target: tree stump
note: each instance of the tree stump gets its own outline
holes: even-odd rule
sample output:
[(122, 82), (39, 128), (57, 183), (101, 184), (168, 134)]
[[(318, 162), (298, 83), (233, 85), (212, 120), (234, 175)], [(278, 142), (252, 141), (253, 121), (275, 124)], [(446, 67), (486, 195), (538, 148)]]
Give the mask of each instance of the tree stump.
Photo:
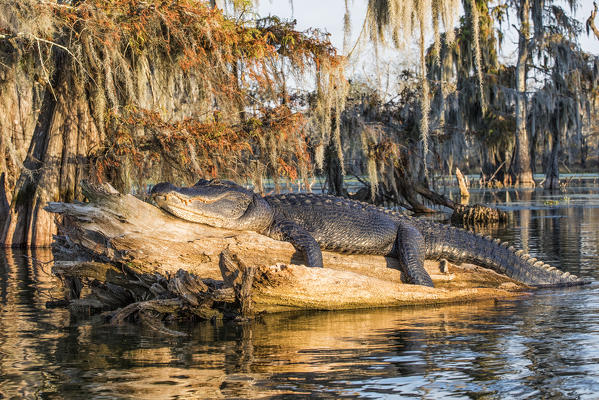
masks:
[(456, 167), (455, 172), (456, 177), (458, 184), (460, 192), (460, 201), (461, 205), (467, 205), (470, 197), (470, 193), (469, 193), (467, 180), (461, 172), (459, 168)]

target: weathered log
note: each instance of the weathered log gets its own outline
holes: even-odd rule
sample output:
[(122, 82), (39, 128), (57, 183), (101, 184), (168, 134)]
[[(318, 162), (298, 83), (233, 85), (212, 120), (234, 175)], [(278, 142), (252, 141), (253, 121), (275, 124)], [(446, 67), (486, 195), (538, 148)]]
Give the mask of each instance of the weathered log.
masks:
[(233, 288), (235, 293), (235, 297), (242, 317), (246, 317), (251, 316), (253, 309), (252, 290), (253, 282), (256, 271), (255, 267), (249, 267), (227, 248), (221, 252), (219, 265), (225, 284)]
[[(425, 267), (434, 280), (435, 288), (404, 284), (396, 260), (378, 256), (348, 255), (324, 252), (323, 256), (325, 268), (307, 268), (291, 244), (274, 240), (253, 232), (233, 231), (188, 222), (169, 215), (158, 208), (131, 195), (121, 195), (108, 185), (94, 186), (85, 183), (81, 186), (90, 203), (50, 203), (47, 210), (63, 215), (59, 236), (55, 237), (54, 248), (56, 259), (54, 272), (66, 280), (72, 308), (82, 307), (92, 313), (121, 308), (107, 316), (117, 323), (133, 316), (143, 322), (154, 321), (160, 315), (173, 314), (177, 318), (217, 318), (236, 315), (249, 316), (255, 313), (303, 309), (342, 309), (383, 306), (450, 303), (517, 295), (522, 286), (494, 272), (471, 266), (452, 266), (450, 271), (440, 272), (438, 263), (427, 262)], [(86, 300), (76, 299), (82, 292)]]

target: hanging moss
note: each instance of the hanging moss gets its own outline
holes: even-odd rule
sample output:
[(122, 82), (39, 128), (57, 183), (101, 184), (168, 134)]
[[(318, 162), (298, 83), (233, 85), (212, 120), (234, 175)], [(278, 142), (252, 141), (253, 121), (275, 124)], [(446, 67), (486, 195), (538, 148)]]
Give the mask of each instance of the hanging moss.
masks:
[(427, 160), (429, 145), (429, 125), (430, 97), (427, 72), (425, 39), (432, 25), (434, 37), (433, 52), (433, 57), (438, 63), (441, 45), (440, 25), (442, 21), (447, 31), (452, 31), (458, 9), (454, 0), (371, 0), (368, 4), (367, 18), (370, 28), (370, 36), (378, 41), (384, 42), (387, 35), (391, 37), (395, 46), (399, 48), (404, 48), (415, 34), (419, 34), (421, 96), (420, 105), (420, 134), (422, 147), (423, 168), (425, 176), (427, 173)]
[[(0, 155), (9, 154), (8, 175), (8, 192), (28, 194), (13, 211), (0, 241), (21, 244), (42, 237), (50, 240), (54, 224), (52, 216), (44, 214), (43, 207), (48, 200), (68, 201), (81, 196), (76, 186), (80, 179), (92, 176), (99, 180), (110, 180), (121, 189), (138, 188), (162, 178), (189, 184), (200, 177), (225, 176), (251, 179), (257, 175), (284, 176), (293, 179), (311, 173), (311, 164), (307, 143), (311, 138), (302, 115), (306, 110), (301, 98), (287, 90), (284, 77), (291, 73), (308, 74), (318, 67), (321, 79), (331, 81), (342, 78), (340, 58), (326, 36), (318, 31), (298, 32), (293, 23), (273, 17), (256, 20), (245, 19), (242, 13), (233, 19), (204, 1), (88, 0), (70, 3), (0, 0), (0, 78), (5, 79), (0, 88), (1, 101), (10, 113), (0, 118)], [(31, 190), (23, 190), (29, 183), (30, 168), (38, 171)], [(321, 98), (334, 98), (327, 91), (338, 89), (331, 84), (322, 91)], [(249, 2), (241, 1), (235, 7), (247, 7)], [(335, 105), (342, 108), (343, 100), (336, 100)], [(27, 164), (25, 158), (38, 161)]]

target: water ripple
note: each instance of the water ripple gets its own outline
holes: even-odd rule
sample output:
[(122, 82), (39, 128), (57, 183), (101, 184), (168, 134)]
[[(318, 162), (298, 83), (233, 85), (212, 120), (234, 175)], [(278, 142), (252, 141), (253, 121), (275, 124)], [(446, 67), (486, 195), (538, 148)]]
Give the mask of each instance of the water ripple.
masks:
[[(30, 254), (12, 252), (0, 254), (0, 398), (163, 398), (167, 399), (280, 397), (353, 398), (450, 398), (479, 399), (596, 398), (599, 391), (599, 284), (564, 290), (541, 290), (521, 299), (439, 307), (342, 312), (318, 312), (271, 315), (247, 324), (207, 323), (177, 327), (190, 333), (189, 338), (165, 338), (132, 325), (116, 328), (72, 320), (64, 310), (45, 310), (45, 301), (59, 295), (46, 266), (33, 262)], [(599, 280), (599, 193), (597, 188), (572, 188), (569, 194), (548, 195), (540, 191), (478, 192), (476, 201), (489, 201), (486, 197), (508, 199), (502, 206), (514, 216), (511, 225), (479, 228), (529, 251), (533, 255), (571, 272)], [(44, 261), (52, 256), (39, 251), (34, 258)], [(555, 206), (548, 206), (550, 200), (560, 202)]]

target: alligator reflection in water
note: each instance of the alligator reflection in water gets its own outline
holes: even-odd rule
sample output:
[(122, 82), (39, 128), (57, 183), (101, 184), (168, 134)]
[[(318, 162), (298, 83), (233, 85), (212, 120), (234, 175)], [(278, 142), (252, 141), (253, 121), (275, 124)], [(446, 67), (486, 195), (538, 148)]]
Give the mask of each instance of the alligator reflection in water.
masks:
[[(114, 327), (91, 324), (87, 321), (71, 321), (68, 312), (59, 309), (47, 310), (43, 304), (52, 297), (54, 282), (48, 272), (50, 267), (35, 264), (21, 252), (0, 253), (0, 397), (36, 397), (200, 398), (274, 396), (286, 394), (315, 394), (321, 396), (382, 396), (389, 394), (436, 398), (448, 395), (474, 397), (486, 393), (492, 398), (517, 397), (593, 397), (599, 390), (599, 290), (596, 286), (575, 289), (542, 291), (515, 302), (491, 302), (432, 308), (271, 315), (247, 324), (206, 323), (176, 328), (190, 332), (189, 338), (171, 338), (158, 336), (134, 326)], [(543, 207), (543, 192), (534, 192), (528, 199), (511, 194), (511, 207), (518, 210), (514, 223), (491, 232), (575, 274), (598, 278), (595, 268), (599, 260), (599, 197), (595, 194), (571, 194), (569, 203), (554, 207)], [(49, 257), (48, 252), (30, 254), (43, 262)]]

